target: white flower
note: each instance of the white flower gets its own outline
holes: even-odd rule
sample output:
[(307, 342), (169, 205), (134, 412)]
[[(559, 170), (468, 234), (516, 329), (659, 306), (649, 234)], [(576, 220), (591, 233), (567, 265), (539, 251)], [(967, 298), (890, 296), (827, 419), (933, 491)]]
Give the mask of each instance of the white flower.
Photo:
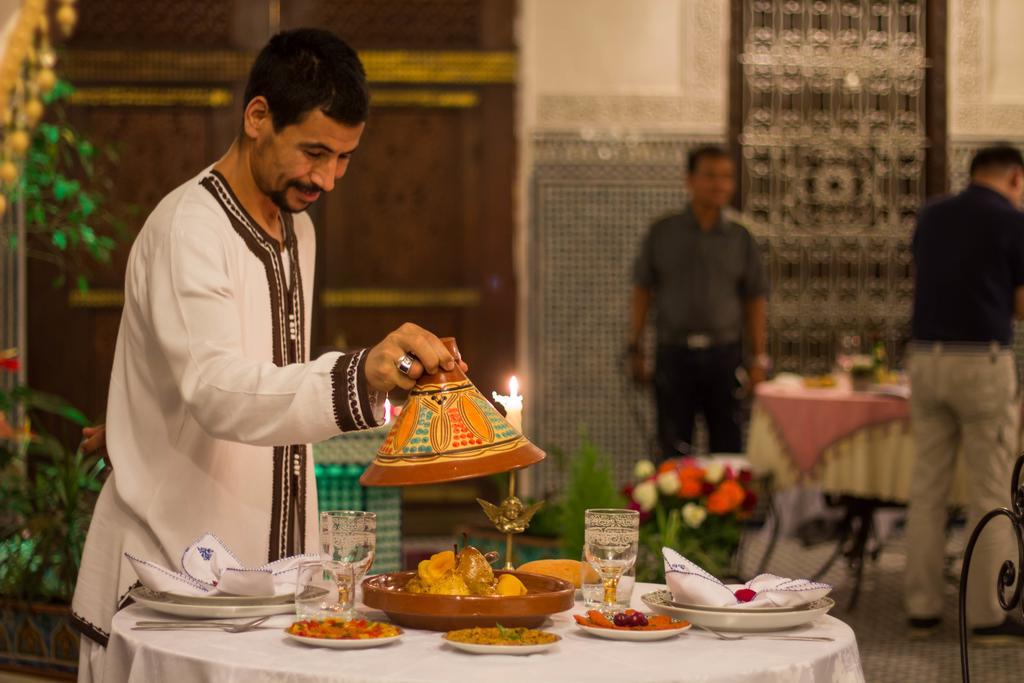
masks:
[(668, 496), (675, 495), (679, 491), (681, 484), (678, 473), (674, 470), (661, 473), (657, 476), (656, 481), (658, 490), (663, 494)]
[(725, 473), (725, 465), (719, 462), (713, 461), (706, 466), (705, 471), (705, 481), (712, 484), (716, 484), (721, 481)]
[(644, 481), (633, 488), (632, 497), (635, 503), (640, 506), (642, 512), (648, 512), (654, 508), (657, 503), (658, 497), (657, 489), (654, 483), (650, 481)]
[(692, 502), (683, 505), (682, 512), (682, 517), (684, 522), (690, 527), (695, 529), (700, 527), (707, 515), (707, 511), (704, 507)]
[(637, 462), (634, 468), (634, 479), (639, 480), (644, 480), (654, 475), (656, 471), (655, 465), (649, 460), (644, 459)]

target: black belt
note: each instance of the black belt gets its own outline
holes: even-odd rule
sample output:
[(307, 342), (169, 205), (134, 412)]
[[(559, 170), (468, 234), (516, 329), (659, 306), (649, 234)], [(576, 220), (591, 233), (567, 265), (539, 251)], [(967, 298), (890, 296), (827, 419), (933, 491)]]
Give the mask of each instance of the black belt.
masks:
[(741, 335), (735, 334), (691, 333), (677, 340), (675, 340), (665, 345), (672, 346), (679, 346), (684, 347), (690, 350), (702, 350), (739, 343)]

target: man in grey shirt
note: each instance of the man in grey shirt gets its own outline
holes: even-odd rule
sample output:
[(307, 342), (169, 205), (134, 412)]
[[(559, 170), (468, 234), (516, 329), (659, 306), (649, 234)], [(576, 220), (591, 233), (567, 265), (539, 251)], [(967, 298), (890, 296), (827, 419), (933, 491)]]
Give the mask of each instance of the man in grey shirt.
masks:
[(746, 329), (752, 362), (747, 369), (752, 385), (762, 380), (769, 362), (765, 350), (764, 306), (767, 288), (756, 243), (745, 227), (723, 215), (735, 189), (735, 167), (724, 148), (708, 146), (695, 149), (688, 159), (687, 183), (692, 200), (686, 210), (653, 223), (636, 260), (629, 350), (633, 375), (641, 383), (648, 379), (641, 339), (653, 298), (657, 343), (654, 377), (660, 458), (672, 457), (689, 451), (696, 414), (702, 413), (707, 421), (711, 452), (738, 452), (742, 450), (736, 370), (743, 365), (743, 334)]

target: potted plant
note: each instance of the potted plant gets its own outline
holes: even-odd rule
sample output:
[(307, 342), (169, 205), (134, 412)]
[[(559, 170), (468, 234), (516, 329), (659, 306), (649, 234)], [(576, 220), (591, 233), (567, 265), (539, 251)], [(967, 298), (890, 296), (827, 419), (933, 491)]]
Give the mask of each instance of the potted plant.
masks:
[[(10, 381), (18, 367), (17, 358), (0, 348), (0, 409), (0, 498), (5, 502), (0, 513), (0, 668), (70, 676), (78, 666), (78, 636), (66, 620), (85, 537), (100, 484), (101, 461), (75, 448), (87, 419), (61, 398)], [(23, 249), (27, 257), (56, 266), (54, 286), (63, 286), (70, 278), (79, 289), (87, 289), (90, 263), (108, 263), (111, 253), (125, 233), (123, 223), (108, 207), (109, 178), (101, 169), (114, 159), (111, 148), (98, 149), (70, 125), (58, 102), (69, 96), (73, 89), (63, 81), (43, 96), (52, 116), (35, 127), (20, 167), (8, 160), (0, 164), (0, 173), (13, 210), (23, 210), (24, 240), (20, 244), (14, 221), (0, 223), (0, 248)]]
[[(20, 419), (12, 424), (6, 417), (0, 419), (0, 497), (5, 501), (0, 516), (0, 609), (2, 616), (0, 666), (10, 669), (52, 673), (72, 673), (77, 665), (78, 637), (70, 625), (68, 610), (92, 509), (101, 486), (102, 460), (65, 447), (63, 437), (78, 433), (88, 422), (80, 412), (60, 398), (17, 385), (11, 390), (0, 389), (0, 415), (20, 415)], [(58, 425), (53, 432), (40, 427), (44, 422)], [(8, 358), (5, 370), (17, 369)]]

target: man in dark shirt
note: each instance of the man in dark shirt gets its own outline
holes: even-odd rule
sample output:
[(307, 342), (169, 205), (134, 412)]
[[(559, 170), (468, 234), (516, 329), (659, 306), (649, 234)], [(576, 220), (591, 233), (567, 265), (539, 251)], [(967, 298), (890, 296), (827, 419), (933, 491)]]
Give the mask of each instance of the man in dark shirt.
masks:
[(635, 267), (633, 304), (629, 347), (634, 378), (645, 382), (647, 373), (641, 341), (652, 298), (655, 310), (657, 345), (654, 377), (660, 457), (669, 458), (690, 451), (695, 415), (702, 412), (708, 425), (711, 452), (738, 452), (742, 451), (736, 372), (743, 364), (743, 333), (746, 329), (753, 361), (748, 371), (753, 384), (763, 379), (768, 360), (765, 354), (764, 313), (766, 284), (756, 243), (744, 227), (723, 214), (735, 190), (734, 165), (725, 150), (717, 147), (700, 147), (689, 156), (687, 182), (692, 200), (684, 212), (655, 221), (643, 242)]
[[(905, 600), (912, 630), (920, 636), (937, 627), (944, 603), (944, 561), (946, 509), (958, 451), (964, 453), (969, 477), (969, 529), (988, 511), (1009, 504), (1007, 491), (1017, 447), (1020, 410), (1015, 363), (1011, 348), (1013, 318), (1024, 314), (1024, 214), (1018, 208), (1024, 195), (1024, 159), (1019, 151), (1009, 146), (980, 149), (971, 164), (971, 185), (960, 194), (928, 205), (920, 211), (912, 248), (916, 267), (910, 371), (912, 391), (911, 408), (917, 456), (910, 494)], [(1024, 630), (1001, 611), (993, 585), (1003, 560), (1016, 556), (1007, 528), (995, 523), (989, 526), (976, 547), (969, 577), (967, 617), (976, 638), (993, 640), (1024, 636)]]

